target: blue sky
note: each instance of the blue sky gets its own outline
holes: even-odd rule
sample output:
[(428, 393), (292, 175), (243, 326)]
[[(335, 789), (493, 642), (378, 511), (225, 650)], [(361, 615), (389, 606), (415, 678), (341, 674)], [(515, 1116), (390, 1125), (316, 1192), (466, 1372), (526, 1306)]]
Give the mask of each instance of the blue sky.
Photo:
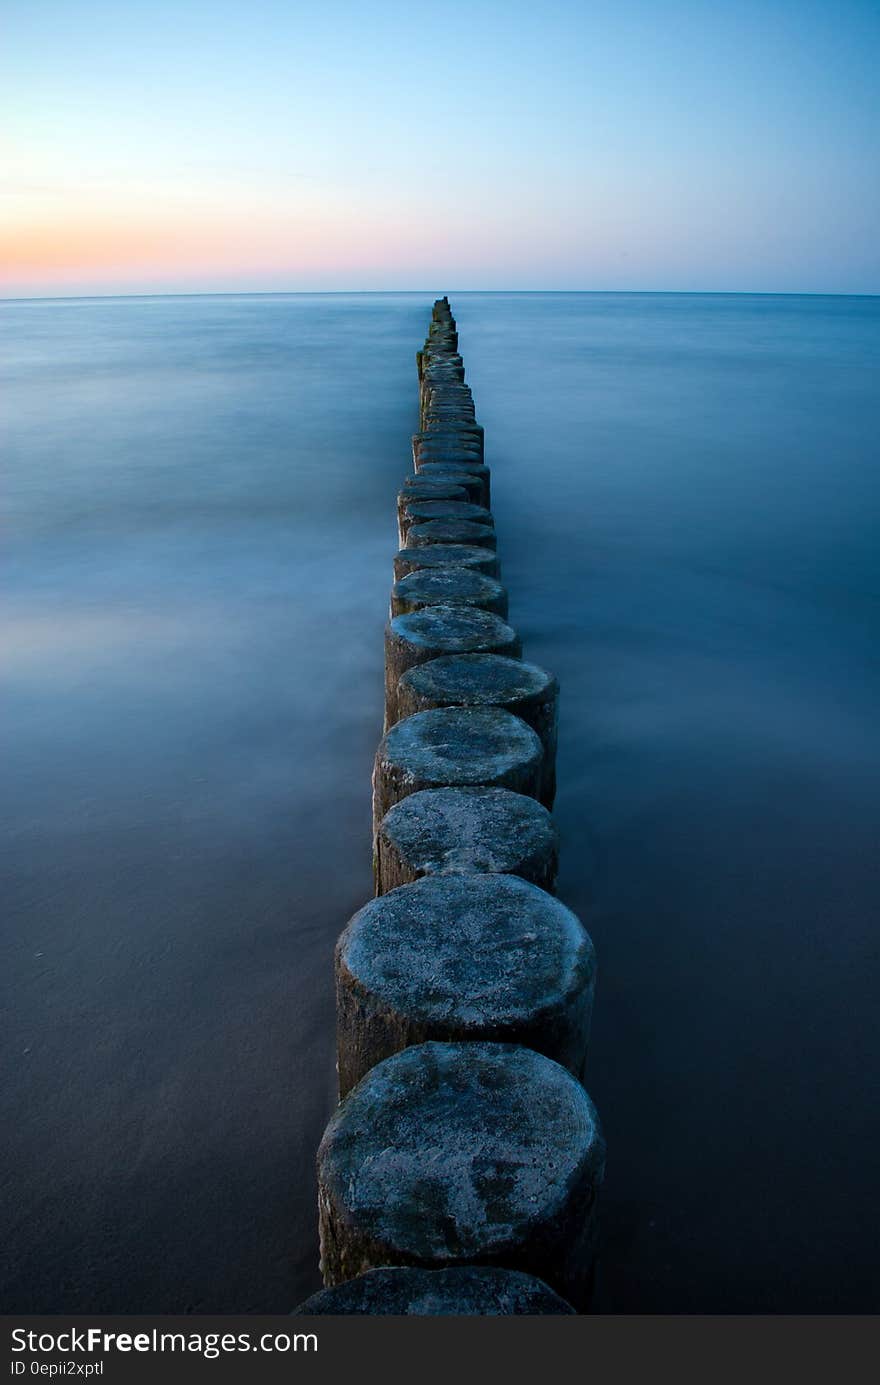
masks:
[(880, 100), (880, 2), (587, 0), (540, 5), (487, 0), (439, 5), (215, 0), (171, 3), (5, 0), (0, 78), (2, 117), (2, 293), (397, 288), (641, 289), (880, 292)]

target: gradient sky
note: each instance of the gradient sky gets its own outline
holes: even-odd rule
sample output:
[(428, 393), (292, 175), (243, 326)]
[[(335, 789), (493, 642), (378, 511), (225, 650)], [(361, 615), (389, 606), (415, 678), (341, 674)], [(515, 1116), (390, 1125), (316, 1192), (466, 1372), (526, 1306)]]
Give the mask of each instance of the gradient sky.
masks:
[(0, 22), (0, 295), (340, 289), (631, 289), (880, 292), (880, 0), (444, 0), (438, 4), (312, 0), (4, 0)]

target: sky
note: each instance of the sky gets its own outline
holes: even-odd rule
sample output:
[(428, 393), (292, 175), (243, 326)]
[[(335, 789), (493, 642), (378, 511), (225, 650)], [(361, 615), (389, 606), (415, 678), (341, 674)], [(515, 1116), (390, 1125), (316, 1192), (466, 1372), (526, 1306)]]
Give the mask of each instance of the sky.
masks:
[(0, 297), (109, 293), (468, 289), (637, 290), (880, 293), (880, 0), (445, 0), (440, 4), (371, 0), (3, 0), (0, 22)]

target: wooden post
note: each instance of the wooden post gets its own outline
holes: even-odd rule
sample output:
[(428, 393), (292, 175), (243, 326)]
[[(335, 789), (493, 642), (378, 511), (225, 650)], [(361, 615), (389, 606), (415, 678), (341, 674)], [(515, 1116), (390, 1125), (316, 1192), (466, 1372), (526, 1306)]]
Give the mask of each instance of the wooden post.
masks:
[(412, 496), (399, 513), (399, 529), (402, 547), (406, 544), (409, 528), (415, 525), (433, 521), (457, 521), (464, 520), (494, 528), (494, 520), (489, 510), (466, 499), (462, 500), (435, 499), (430, 497)]
[(373, 776), (374, 842), (379, 825), (390, 808), (409, 794), (424, 789), (448, 786), (481, 786), (506, 788), (538, 798), (540, 790), (543, 752), (539, 738), (523, 721), (498, 708), (444, 708), (420, 713), (394, 724), (381, 741), (376, 757)]
[(555, 795), (559, 682), (555, 677), (536, 665), (511, 658), (481, 653), (464, 653), (460, 655), (439, 657), (417, 667), (413, 665), (399, 678), (396, 692), (397, 714), (400, 718), (441, 706), (500, 706), (527, 722), (540, 737), (544, 750), (544, 765), (541, 800), (547, 807), (552, 807)]
[(496, 578), (500, 575), (500, 564), (495, 552), (485, 548), (461, 544), (436, 544), (399, 550), (394, 560), (394, 579), (399, 580), (411, 572), (452, 565), (460, 565)]
[(482, 479), (466, 470), (441, 467), (436, 469), (434, 473), (421, 474), (415, 473), (405, 478), (400, 495), (406, 495), (412, 498), (423, 495), (427, 498), (429, 493), (439, 488), (444, 490), (453, 488), (466, 491), (465, 498), (482, 505), (483, 484)]
[(468, 872), (515, 874), (554, 894), (558, 867), (558, 833), (549, 811), (531, 797), (500, 788), (463, 787), (426, 790), (408, 795), (390, 809), (377, 828), (374, 862), (376, 895), (429, 875)]
[(580, 1083), (562, 1066), (528, 1049), (499, 1043), (429, 1043), (403, 1050), (372, 1069), (342, 1103), (325, 1132), (318, 1154), (321, 1266), (326, 1285), (334, 1285), (373, 1268), (396, 1265), (436, 1268), (474, 1263), (521, 1270), (542, 1279), (579, 1309), (588, 1300), (595, 1241), (595, 1206), (604, 1171), (604, 1143), (596, 1110)]
[(591, 941), (577, 917), (553, 896), (514, 875), (473, 873), (429, 876), (373, 899), (353, 917), (339, 939), (336, 950), (337, 1048), (340, 1098), (345, 1096), (371, 1068), (400, 1049), (430, 1040), (487, 1040), (523, 1045), (554, 1059), (582, 1080), (586, 1062), (596, 962)]
[[(466, 487), (441, 477), (436, 480), (426, 479), (417, 486), (405, 483), (397, 498), (398, 539), (401, 547), (405, 545), (405, 537), (409, 522), (405, 515), (407, 507), (415, 502), (443, 500), (444, 501), (471, 501), (473, 491), (477, 487)], [(420, 478), (413, 478), (414, 482)]]
[(414, 547), (435, 543), (461, 543), (494, 549), (498, 546), (494, 529), (484, 524), (465, 519), (434, 519), (411, 525), (407, 534), (407, 546)]
[(521, 652), (520, 640), (515, 630), (498, 617), (490, 613), (453, 606), (434, 606), (412, 614), (393, 617), (385, 629), (385, 728), (389, 727), (398, 719), (397, 700), (397, 686), (402, 674), (415, 665), (445, 654), (472, 652), (491, 652), (518, 658)]
[(414, 572), (394, 583), (391, 595), (391, 617), (438, 605), (464, 606), (482, 609), (506, 618), (508, 611), (508, 597), (505, 588), (495, 579), (460, 565), (449, 565)]
[(457, 477), (464, 473), (474, 481), (480, 481), (480, 490), (477, 501), (490, 509), (491, 483), (491, 469), (477, 462), (471, 462), (458, 458), (448, 460), (430, 459), (416, 462), (416, 477), (431, 480), (441, 476), (448, 480), (453, 475)]

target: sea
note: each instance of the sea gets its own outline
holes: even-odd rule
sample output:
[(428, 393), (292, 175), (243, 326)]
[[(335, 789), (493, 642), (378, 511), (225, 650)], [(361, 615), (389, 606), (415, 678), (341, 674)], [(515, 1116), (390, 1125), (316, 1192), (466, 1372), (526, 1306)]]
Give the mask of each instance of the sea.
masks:
[[(314, 1159), (335, 1095), (332, 947), (347, 918), (371, 896), (370, 771), (381, 730), (383, 635), (396, 539), (395, 504), (417, 423), (416, 358), (440, 284), (423, 293), (158, 297), (7, 301), (2, 303), (2, 815), (5, 1203), (0, 1300), (6, 1313), (285, 1313), (319, 1286)], [(562, 837), (560, 894), (590, 930), (600, 962), (587, 1082), (607, 1134), (599, 1303), (609, 1313), (840, 1313), (878, 1309), (880, 868), (878, 612), (880, 608), (880, 298), (609, 293), (449, 293), (486, 443), (503, 575), (526, 657), (556, 672), (561, 684), (557, 817)]]

